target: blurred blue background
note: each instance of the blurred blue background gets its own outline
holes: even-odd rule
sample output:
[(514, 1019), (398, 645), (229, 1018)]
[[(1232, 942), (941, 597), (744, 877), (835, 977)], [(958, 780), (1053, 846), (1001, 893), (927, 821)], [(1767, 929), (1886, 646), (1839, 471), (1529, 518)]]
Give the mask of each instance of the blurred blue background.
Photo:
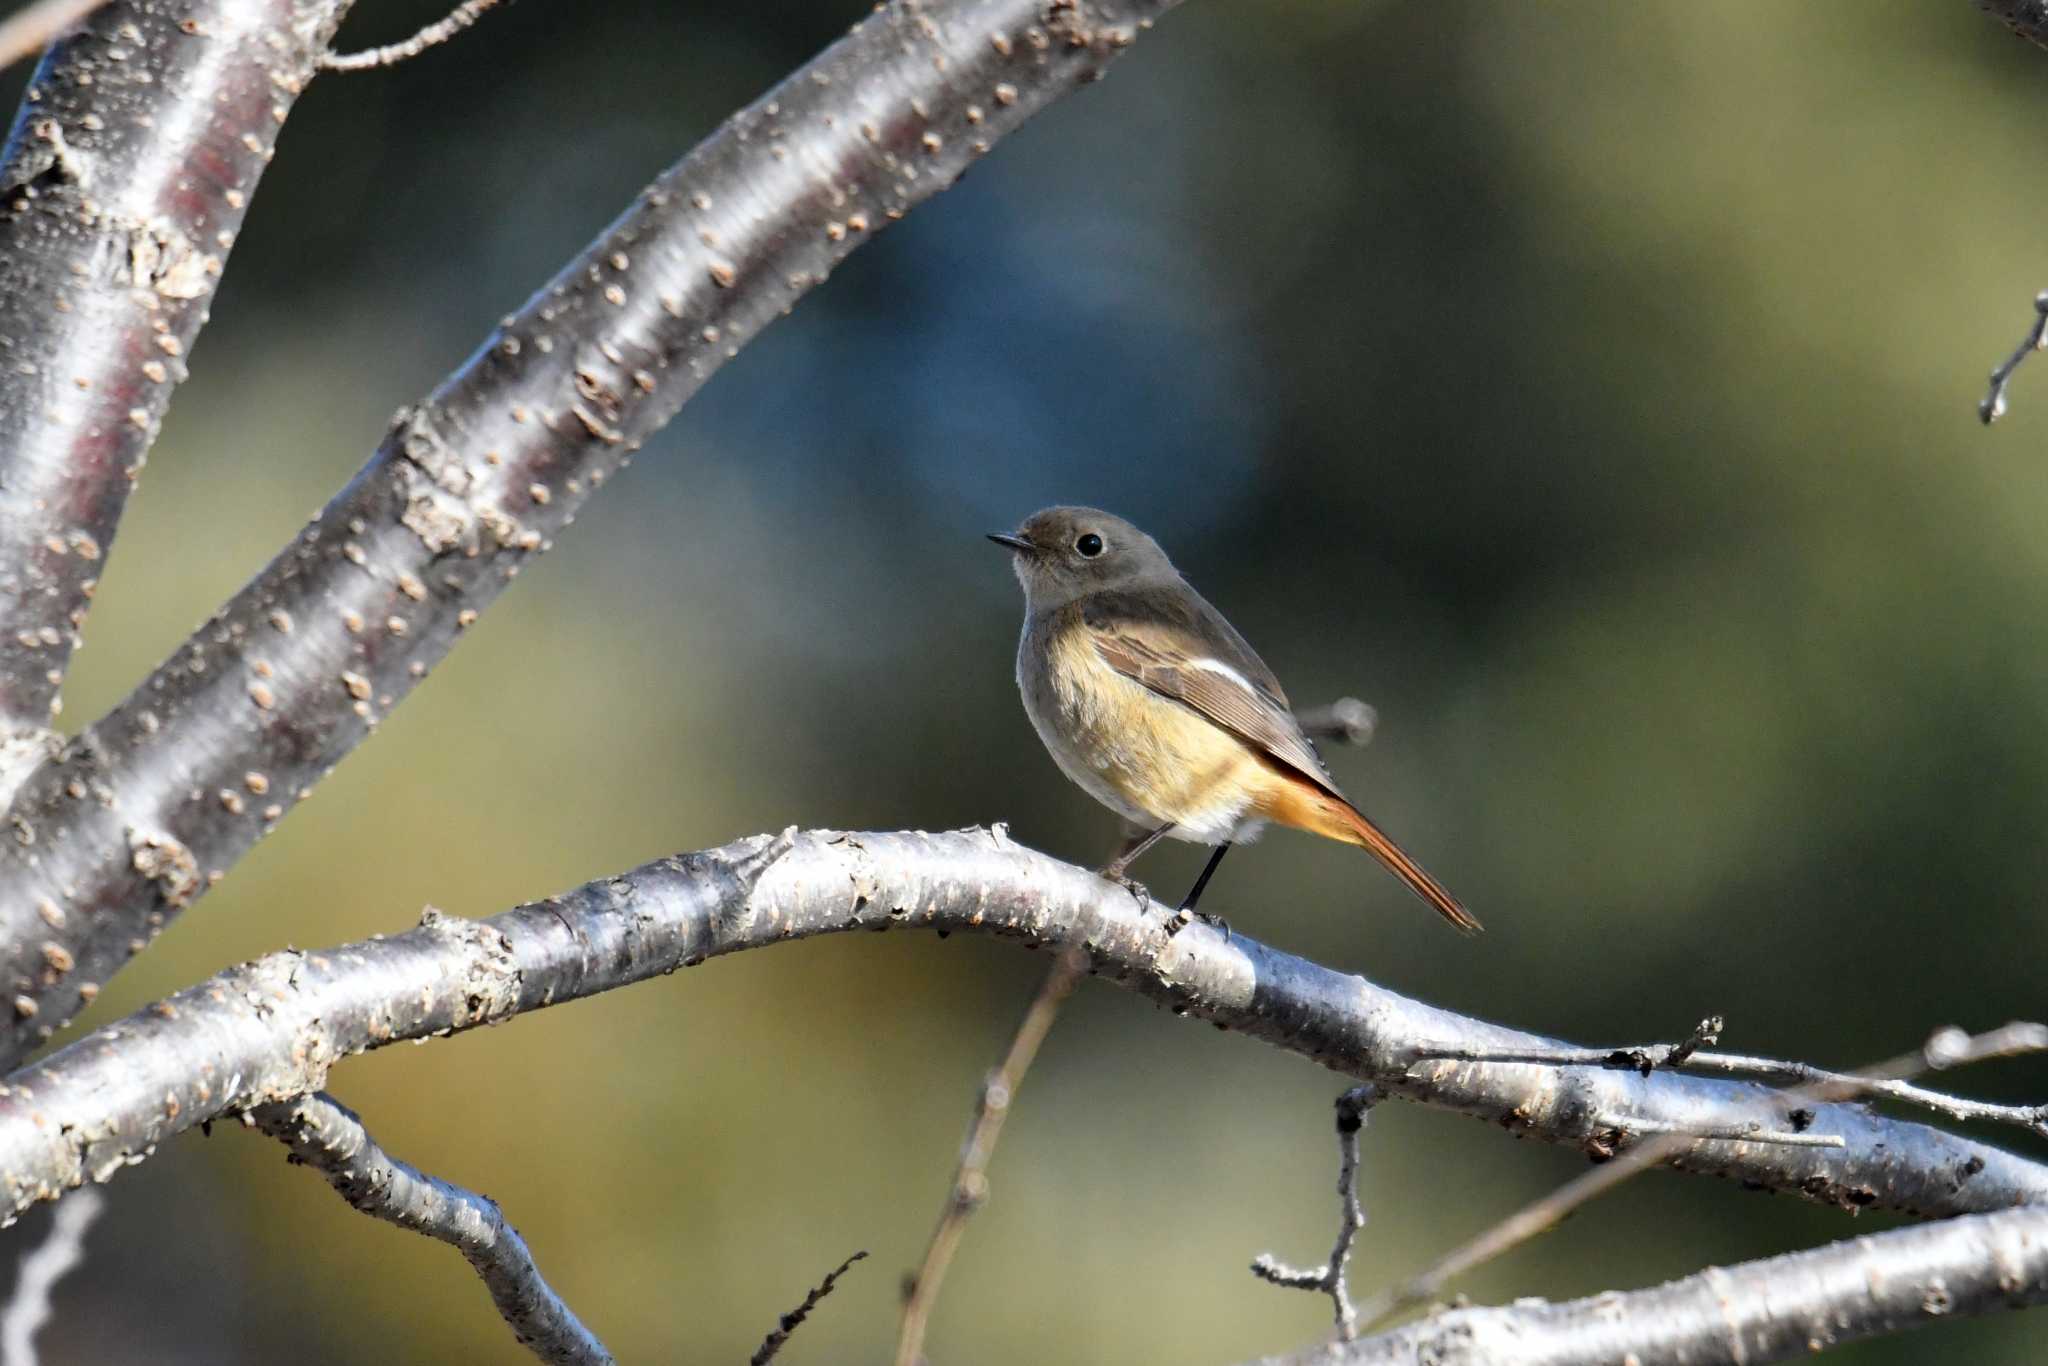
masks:
[[(97, 1025), (243, 957), (404, 928), (424, 903), (480, 915), (659, 856), (789, 824), (945, 827), (1008, 819), (1019, 839), (1081, 862), (1105, 857), (1116, 827), (1043, 756), (1013, 693), (1016, 585), (982, 535), (1052, 501), (1098, 502), (1147, 526), (1307, 704), (1355, 692), (1382, 713), (1372, 748), (1332, 755), (1342, 782), (1489, 924), (1461, 942), (1358, 852), (1282, 832), (1229, 860), (1205, 904), (1248, 933), (1445, 1005), (1595, 1043), (1673, 1037), (1720, 1011), (1730, 1046), (1850, 1066), (1916, 1046), (1933, 1027), (2041, 1016), (2048, 775), (2048, 362), (2019, 376), (2011, 417), (1986, 433), (1973, 407), (2047, 281), (2037, 135), (2048, 61), (1963, 3), (1523, 4), (1200, 3), (871, 246), (728, 368), (303, 811), (101, 997)], [(386, 427), (662, 168), (863, 13), (864, 3), (517, 3), (398, 71), (317, 80), (288, 126), (103, 581), (64, 717), (81, 726), (114, 702), (346, 480)], [(625, 1360), (739, 1360), (823, 1272), (856, 1247), (872, 1250), (788, 1348), (790, 1363), (885, 1361), (903, 1272), (922, 1254), (974, 1092), (1045, 966), (1007, 944), (892, 934), (780, 947), (455, 1040), (349, 1061), (332, 1085), (397, 1155), (499, 1198), (559, 1288)], [(1232, 1361), (1323, 1334), (1324, 1302), (1254, 1282), (1250, 1257), (1320, 1258), (1333, 1230), (1332, 1074), (1087, 983), (1026, 1085), (929, 1339), (934, 1362)], [(49, 1361), (473, 1361), (522, 1359), (455, 1253), (358, 1217), (267, 1140), (220, 1126), (127, 1173), (47, 1336)], [(1462, 1285), (1478, 1298), (1585, 1295), (1886, 1226), (1721, 1184), (1648, 1176)], [(1401, 1277), (1584, 1164), (1459, 1118), (1388, 1105), (1368, 1131), (1357, 1287)], [(2011, 1316), (1840, 1353), (1854, 1363), (2038, 1361), (2039, 1324)], [(442, 0), (364, 3), (344, 43), (394, 40), (446, 8)], [(2048, 1066), (2034, 1061), (1952, 1079), (1976, 1095), (2048, 1099)], [(1193, 877), (1200, 853), (1177, 846), (1139, 869), (1162, 891)]]

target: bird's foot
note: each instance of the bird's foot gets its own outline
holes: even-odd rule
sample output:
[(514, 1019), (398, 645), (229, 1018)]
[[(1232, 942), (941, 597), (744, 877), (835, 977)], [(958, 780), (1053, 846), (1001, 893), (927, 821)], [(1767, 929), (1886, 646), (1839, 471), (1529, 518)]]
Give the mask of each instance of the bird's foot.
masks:
[(1134, 897), (1141, 909), (1148, 905), (1151, 899), (1148, 888), (1141, 882), (1127, 875), (1121, 868), (1113, 864), (1098, 871), (1100, 876), (1122, 887)]

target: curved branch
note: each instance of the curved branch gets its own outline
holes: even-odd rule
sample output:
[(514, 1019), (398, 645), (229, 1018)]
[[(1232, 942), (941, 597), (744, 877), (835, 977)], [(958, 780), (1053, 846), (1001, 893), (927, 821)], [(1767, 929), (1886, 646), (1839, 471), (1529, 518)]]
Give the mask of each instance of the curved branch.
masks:
[[(1167, 934), (1169, 911), (1091, 873), (1014, 844), (1000, 828), (943, 833), (787, 832), (669, 859), (477, 922), (428, 912), (414, 931), (319, 952), (287, 950), (238, 967), (90, 1035), (9, 1077), (0, 1097), (0, 1184), (12, 1212), (143, 1159), (164, 1139), (225, 1114), (319, 1090), (340, 1058), (385, 1044), (468, 1029), (703, 962), (706, 958), (813, 935), (856, 929), (978, 930), (1048, 948), (1079, 947), (1095, 971), (1172, 1009), (1242, 1031), (1377, 1086), (1388, 1095), (1481, 1117), (1518, 1133), (1605, 1154), (1617, 1145), (1613, 1115), (1686, 1130), (1787, 1127), (1784, 1095), (1755, 1083), (1659, 1071), (1651, 1075), (1506, 1064), (1418, 1061), (1419, 1055), (1447, 1044), (1505, 1048), (1558, 1046), (1552, 1041), (1445, 1011), (1200, 923)], [(1997, 1148), (1845, 1103), (1806, 1103), (1812, 1128), (1843, 1136), (1839, 1150), (1712, 1138), (1687, 1143), (1670, 1165), (1837, 1205), (1943, 1216), (2048, 1201), (2048, 1168)]]
[(12, 774), (45, 757), (36, 740), (48, 727), (66, 668), (123, 508), (207, 314), (225, 260), (290, 108), (347, 6), (347, 0), (211, 0), (175, 5), (118, 0), (100, 8), (44, 57), (17, 115), (0, 168), (0, 736), (15, 752), (0, 756), (0, 792), (13, 790)]
[(524, 1240), (493, 1200), (426, 1174), (390, 1156), (376, 1142), (356, 1114), (323, 1093), (256, 1107), (250, 1114), (256, 1127), (285, 1144), (292, 1161), (312, 1167), (357, 1211), (446, 1243), (457, 1249), (476, 1270), (518, 1342), (543, 1361), (559, 1366), (608, 1366), (614, 1358), (543, 1278)]
[(12, 812), (15, 839), (0, 840), (0, 999), (0, 1063), (12, 1064), (76, 1013), (101, 984), (212, 884), (390, 712), (521, 569), (721, 365), (879, 229), (945, 188), (997, 140), (1101, 71), (1170, 0), (905, 0), (877, 12), (663, 174), (595, 243), (492, 335), (466, 366), (400, 418), (370, 462), (307, 530), (117, 708), (26, 782)]
[(1475, 1366), (1512, 1360), (1519, 1366), (1572, 1366), (1593, 1361), (1767, 1362), (1807, 1356), (1829, 1347), (1959, 1317), (2027, 1307), (2048, 1301), (2048, 1209), (2031, 1208), (1952, 1220), (1844, 1241), (1808, 1251), (1707, 1271), (1654, 1288), (1555, 1304), (1524, 1300), (1510, 1306), (1454, 1310), (1357, 1342), (1327, 1344), (1285, 1356), (1264, 1359), (1254, 1366), (1390, 1366), (1425, 1361), (1441, 1366)]

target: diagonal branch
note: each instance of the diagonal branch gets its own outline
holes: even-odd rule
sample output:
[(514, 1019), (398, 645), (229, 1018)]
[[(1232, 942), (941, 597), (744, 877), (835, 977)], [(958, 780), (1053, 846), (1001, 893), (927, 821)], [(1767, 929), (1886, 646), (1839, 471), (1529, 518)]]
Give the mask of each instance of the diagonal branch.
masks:
[(287, 114), (349, 0), (205, 0), (175, 5), (116, 0), (91, 15), (45, 56), (16, 118), (0, 168), (0, 797), (12, 791), (19, 773), (46, 756), (41, 741), (57, 708), (59, 688), (121, 513), (207, 314), (220, 273)]
[(795, 1329), (801, 1326), (820, 1302), (834, 1290), (839, 1279), (857, 1262), (866, 1258), (867, 1250), (859, 1250), (844, 1260), (811, 1289), (797, 1306), (780, 1318), (776, 1327), (765, 1338), (749, 1361), (749, 1366), (768, 1366), (786, 1345)]
[(978, 156), (1040, 109), (1096, 77), (1171, 0), (905, 0), (875, 13), (664, 174), (615, 223), (418, 406), (406, 409), (369, 463), (308, 529), (131, 695), (28, 781), (11, 811), (15, 838), (0, 841), (0, 995), (15, 1007), (0, 1013), (0, 1063), (10, 1064), (72, 1017), (118, 968), (215, 881), (385, 717), (521, 569), (720, 366), (879, 229), (950, 185)]
[[(1234, 1028), (1374, 1085), (1389, 1096), (1478, 1116), (1523, 1136), (1610, 1153), (1613, 1115), (1684, 1130), (1794, 1127), (1783, 1095), (1752, 1082), (1657, 1071), (1653, 1075), (1477, 1062), (1417, 1062), (1418, 1051), (1449, 1042), (1500, 1048), (1558, 1047), (1558, 1042), (1444, 1011), (1201, 923), (1167, 934), (1169, 912), (1090, 872), (1018, 846), (1000, 829), (936, 833), (786, 832), (658, 862), (479, 922), (429, 912), (414, 931), (317, 952), (287, 950), (238, 967), (90, 1035), (9, 1077), (0, 1095), (0, 1187), (12, 1212), (144, 1159), (162, 1140), (222, 1115), (320, 1090), (336, 1061), (369, 1048), (476, 1027), (751, 948), (837, 931), (906, 928), (976, 930), (1046, 948), (1080, 947), (1097, 973), (1180, 1012)], [(1714, 1138), (1683, 1141), (1669, 1165), (1849, 1208), (1882, 1208), (1935, 1217), (2048, 1201), (2048, 1168), (2012, 1153), (1846, 1102), (1809, 1102), (1807, 1126), (1844, 1138), (1840, 1149)]]
[(2027, 1307), (2048, 1301), (2048, 1209), (2031, 1208), (1962, 1218), (1847, 1240), (1813, 1250), (1707, 1271), (1654, 1288), (1554, 1304), (1529, 1299), (1504, 1307), (1454, 1310), (1357, 1342), (1325, 1344), (1251, 1366), (1393, 1366), (1428, 1361), (1436, 1366), (1473, 1366), (1512, 1361), (1518, 1366), (1575, 1366), (1587, 1362), (1768, 1362), (1806, 1356), (1837, 1345), (1959, 1317)]
[(528, 1248), (494, 1201), (426, 1174), (388, 1155), (367, 1131), (358, 1116), (323, 1093), (255, 1107), (249, 1114), (257, 1128), (286, 1144), (291, 1160), (316, 1169), (355, 1210), (454, 1246), (476, 1270), (518, 1342), (552, 1366), (609, 1366), (613, 1357), (542, 1277)]

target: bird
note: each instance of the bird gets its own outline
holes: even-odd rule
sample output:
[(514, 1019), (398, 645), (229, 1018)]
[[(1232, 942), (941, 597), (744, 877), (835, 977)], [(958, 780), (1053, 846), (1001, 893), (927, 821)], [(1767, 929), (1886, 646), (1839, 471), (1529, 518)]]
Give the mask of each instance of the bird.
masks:
[(1174, 917), (1184, 925), (1227, 851), (1275, 823), (1364, 848), (1452, 926), (1468, 934), (1483, 928), (1469, 911), (1344, 795), (1295, 716), (1277, 677), (1227, 619), (1187, 583), (1158, 544), (1130, 522), (1092, 507), (1052, 506), (1031, 515), (1016, 531), (987, 534), (1009, 552), (1026, 601), (1015, 676), (1029, 720), (1062, 773), (1137, 830), (1101, 874), (1126, 885), (1129, 865), (1163, 837), (1209, 845), (1214, 852)]

